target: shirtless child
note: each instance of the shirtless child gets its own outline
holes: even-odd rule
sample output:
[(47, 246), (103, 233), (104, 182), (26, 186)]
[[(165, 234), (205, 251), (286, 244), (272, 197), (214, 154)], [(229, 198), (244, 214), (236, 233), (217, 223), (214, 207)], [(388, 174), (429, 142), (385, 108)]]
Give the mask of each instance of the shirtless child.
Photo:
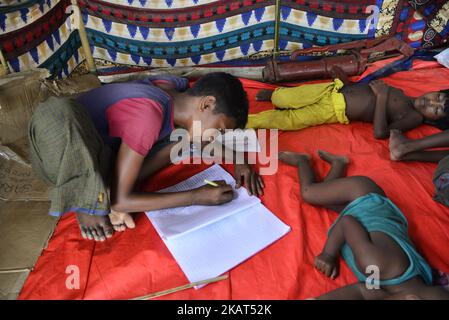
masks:
[(291, 88), (279, 88), (275, 90), (260, 90), (255, 98), (259, 101), (271, 100), (276, 109), (249, 115), (247, 128), (277, 128), (283, 130), (296, 130), (317, 125), (335, 123), (347, 124), (351, 121), (371, 122), (374, 126), (374, 136), (378, 139), (389, 138), (390, 130), (395, 129), (403, 131), (411, 130), (424, 122), (432, 124), (444, 118), (449, 118), (447, 111), (439, 104), (427, 105), (426, 101), (435, 101), (447, 93), (430, 93), (417, 98), (408, 97), (400, 90), (389, 86), (380, 80), (373, 81), (368, 84), (357, 84), (345, 85), (337, 78), (334, 82), (305, 85)]
[[(315, 267), (328, 277), (335, 279), (339, 272), (339, 252), (360, 281), (332, 291), (317, 298), (334, 300), (423, 299), (449, 299), (449, 293), (438, 287), (433, 287), (431, 268), (414, 247), (407, 233), (407, 220), (401, 212), (386, 196), (383, 190), (370, 178), (363, 176), (344, 177), (345, 168), (349, 162), (347, 157), (334, 155), (319, 150), (319, 156), (325, 161), (331, 164), (331, 169), (323, 182), (317, 182), (310, 164), (310, 156), (306, 154), (298, 154), (290, 152), (281, 152), (279, 158), (288, 164), (298, 166), (299, 172), (301, 194), (304, 201), (313, 205), (319, 205), (342, 213), (328, 232), (328, 238), (321, 253), (315, 259)], [(372, 264), (380, 269), (379, 289), (368, 289), (367, 280), (372, 274), (365, 272)]]

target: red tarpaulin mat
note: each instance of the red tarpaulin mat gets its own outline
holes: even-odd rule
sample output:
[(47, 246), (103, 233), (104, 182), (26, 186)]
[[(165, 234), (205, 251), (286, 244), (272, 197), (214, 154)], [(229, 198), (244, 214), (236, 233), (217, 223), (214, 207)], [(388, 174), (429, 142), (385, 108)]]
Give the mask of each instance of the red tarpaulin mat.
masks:
[[(83, 240), (73, 214), (62, 217), (47, 248), (43, 252), (26, 282), (19, 299), (127, 299), (182, 285), (188, 281), (144, 214), (136, 214), (136, 229), (116, 234), (104, 243)], [(357, 280), (343, 262), (340, 276), (334, 281), (328, 279), (313, 268), (314, 257), (321, 252), (329, 227), (337, 217), (337, 213), (305, 204), (300, 197), (297, 172), (295, 168), (280, 163), (278, 171), (275, 175), (263, 177), (266, 185), (262, 201), (275, 214), (292, 228), (291, 232), (274, 244), (230, 271), (228, 280), (209, 285), (199, 290), (191, 289), (166, 296), (161, 299), (301, 299), (322, 294)], [(449, 273), (449, 256), (446, 251), (449, 240), (449, 209), (432, 201), (433, 190), (432, 177), (436, 164), (393, 162), (389, 160), (388, 141), (374, 140), (372, 125), (363, 123), (355, 123), (348, 125), (329, 125), (310, 128), (295, 132), (279, 132), (279, 149), (313, 153), (314, 163), (321, 177), (328, 171), (328, 165), (317, 160), (316, 151), (322, 149), (350, 156), (351, 162), (347, 175), (366, 175), (376, 181), (402, 210), (409, 221), (409, 232), (418, 249), (434, 268)], [(399, 72), (384, 80), (389, 84), (403, 89), (407, 94), (415, 96), (430, 91), (449, 88), (449, 70), (441, 67), (434, 63), (418, 62), (413, 71)], [(181, 181), (204, 169), (205, 166), (184, 165), (168, 167), (153, 177), (145, 186), (145, 190), (155, 190)], [(270, 104), (255, 102), (254, 97), (257, 89), (271, 87), (258, 82), (243, 80), (249, 96), (252, 112), (270, 108)], [(66, 288), (67, 271), (69, 266), (77, 266), (80, 271), (80, 288), (72, 290)], [(407, 134), (414, 139), (438, 132), (433, 127), (423, 126)], [(232, 166), (224, 166), (227, 170), (232, 172)]]

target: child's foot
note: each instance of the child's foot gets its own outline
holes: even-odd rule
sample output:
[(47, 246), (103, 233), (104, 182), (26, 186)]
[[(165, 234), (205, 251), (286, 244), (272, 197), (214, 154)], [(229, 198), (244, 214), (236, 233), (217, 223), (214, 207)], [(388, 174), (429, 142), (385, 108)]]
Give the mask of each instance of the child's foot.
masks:
[(126, 228), (130, 228), (131, 229), (135, 228), (135, 224), (133, 218), (130, 213), (119, 212), (115, 211), (112, 210), (109, 216), (110, 221), (115, 231), (119, 231), (120, 232), (126, 230)]
[(274, 90), (265, 89), (261, 89), (263, 90), (258, 91), (256, 95), (256, 101), (271, 101), (272, 93), (273, 95)]
[(108, 238), (112, 237), (113, 233), (113, 229), (108, 217), (104, 216), (91, 215), (83, 213), (77, 213), (77, 220), (79, 224), (81, 232), (83, 238), (86, 239), (98, 241), (104, 241)]
[(339, 272), (338, 260), (334, 257), (331, 256), (324, 252), (321, 253), (321, 254), (316, 257), (314, 262), (315, 268), (328, 277), (332, 279), (334, 279), (338, 276)]
[(410, 140), (403, 135), (401, 131), (397, 130), (391, 130), (390, 133), (389, 145), (390, 153), (390, 159), (394, 161), (400, 161), (402, 157), (408, 153), (407, 149), (406, 148), (406, 143)]
[(323, 150), (318, 150), (318, 154), (321, 159), (331, 164), (335, 164), (339, 163), (343, 165), (348, 165), (349, 163), (349, 159), (347, 156), (341, 155), (337, 155), (329, 153)]
[(290, 165), (294, 166), (298, 166), (298, 165), (301, 160), (310, 161), (310, 157), (311, 158), (309, 154), (303, 154), (286, 151), (282, 151), (284, 152), (279, 152), (278, 156), (280, 160)]

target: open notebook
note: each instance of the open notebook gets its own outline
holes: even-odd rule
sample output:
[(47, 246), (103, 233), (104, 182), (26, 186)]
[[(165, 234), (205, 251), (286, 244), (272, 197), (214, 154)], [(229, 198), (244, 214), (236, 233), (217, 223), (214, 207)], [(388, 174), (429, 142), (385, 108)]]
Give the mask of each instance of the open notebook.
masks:
[[(176, 208), (147, 212), (148, 217), (190, 282), (194, 282), (219, 276), (260, 251), (280, 238), (290, 231), (290, 227), (281, 221), (261, 203), (257, 197), (248, 195), (244, 187), (235, 190), (234, 201), (218, 206), (195, 206)], [(184, 181), (158, 192), (173, 192), (189, 190), (204, 185), (204, 179), (211, 180), (224, 180), (235, 188), (235, 181), (233, 177), (217, 164)]]

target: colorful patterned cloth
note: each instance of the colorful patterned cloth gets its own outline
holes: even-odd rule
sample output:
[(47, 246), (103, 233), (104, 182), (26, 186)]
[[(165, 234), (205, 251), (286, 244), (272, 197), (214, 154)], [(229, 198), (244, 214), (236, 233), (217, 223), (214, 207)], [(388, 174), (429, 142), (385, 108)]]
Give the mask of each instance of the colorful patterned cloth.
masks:
[[(159, 0), (78, 0), (94, 57), (122, 64), (159, 67), (203, 65), (240, 59), (259, 52), (274, 49), (275, 18), (275, 0), (181, 0), (177, 1)], [(449, 1), (403, 0), (282, 0), (281, 5), (280, 39), (279, 44), (281, 50), (291, 50), (319, 45), (325, 45), (395, 34), (417, 48), (436, 46), (447, 37), (448, 29)], [(54, 76), (66, 76), (83, 58), (78, 32), (71, 29), (68, 17), (71, 11), (70, 0), (29, 0), (13, 2), (6, 6), (0, 6), (0, 46), (7, 59), (12, 70), (17, 72), (38, 66), (48, 68)]]

